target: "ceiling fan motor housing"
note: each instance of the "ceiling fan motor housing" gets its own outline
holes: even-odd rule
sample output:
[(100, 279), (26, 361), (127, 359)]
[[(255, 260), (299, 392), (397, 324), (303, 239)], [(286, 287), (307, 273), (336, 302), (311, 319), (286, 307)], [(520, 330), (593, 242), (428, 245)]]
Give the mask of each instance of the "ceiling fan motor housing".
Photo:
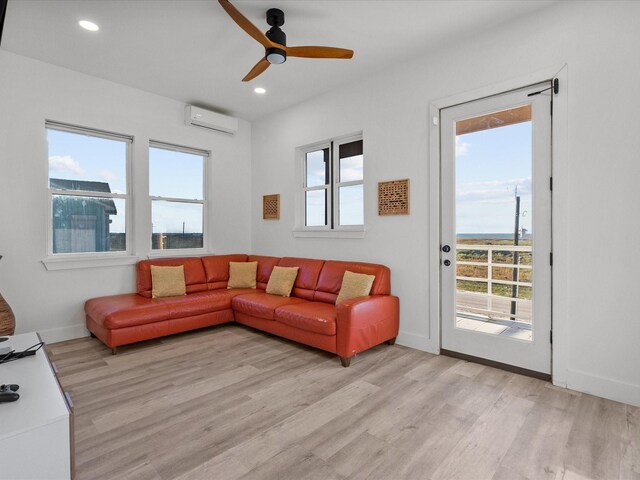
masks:
[[(286, 46), (286, 34), (280, 28), (284, 23), (285, 19), (283, 10), (272, 8), (267, 11), (266, 16), (267, 22), (272, 28), (265, 33), (266, 37), (273, 42), (281, 45)], [(286, 62), (286, 51), (279, 48), (266, 48), (265, 58), (271, 63), (280, 64)]]
[(266, 11), (266, 20), (269, 25), (273, 27), (279, 27), (283, 25), (285, 21), (284, 11), (276, 8), (272, 8)]

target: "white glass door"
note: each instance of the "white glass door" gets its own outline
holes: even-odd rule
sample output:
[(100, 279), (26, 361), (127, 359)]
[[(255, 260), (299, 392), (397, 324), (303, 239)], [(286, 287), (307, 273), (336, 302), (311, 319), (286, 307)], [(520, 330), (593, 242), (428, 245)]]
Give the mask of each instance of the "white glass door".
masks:
[(546, 83), (441, 110), (441, 256), (442, 348), (448, 350), (548, 374), (551, 366), (550, 334), (551, 330), (551, 193), (550, 186), (551, 164), (551, 94), (547, 91), (529, 96), (548, 87)]

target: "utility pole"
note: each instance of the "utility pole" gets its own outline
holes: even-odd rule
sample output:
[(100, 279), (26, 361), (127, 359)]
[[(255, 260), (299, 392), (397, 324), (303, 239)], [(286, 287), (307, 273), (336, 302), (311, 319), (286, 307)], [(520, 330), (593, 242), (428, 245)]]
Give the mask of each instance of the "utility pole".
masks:
[[(513, 262), (514, 266), (512, 276), (512, 281), (515, 283), (512, 285), (512, 289), (511, 314), (511, 319), (515, 320), (517, 303), (516, 301), (518, 290), (517, 286), (519, 269), (517, 267), (519, 260), (519, 251), (513, 251)], [(516, 204), (515, 213), (514, 246), (519, 246), (519, 228), (520, 206), (520, 197), (517, 192), (517, 187), (516, 185), (515, 194)]]

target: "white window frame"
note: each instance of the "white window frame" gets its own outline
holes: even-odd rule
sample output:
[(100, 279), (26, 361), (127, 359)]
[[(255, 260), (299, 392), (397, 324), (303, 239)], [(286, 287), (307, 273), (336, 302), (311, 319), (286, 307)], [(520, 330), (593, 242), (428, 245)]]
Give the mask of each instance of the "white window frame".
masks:
[[(306, 158), (309, 153), (326, 149), (329, 149), (329, 163), (332, 164), (332, 146), (331, 142), (324, 142), (305, 148), (302, 152), (302, 186), (303, 190), (302, 197), (302, 204), (303, 212), (302, 225), (306, 231), (324, 231), (331, 230), (332, 194), (331, 196), (332, 186), (332, 181), (331, 176), (332, 170), (332, 166), (330, 166), (328, 183), (322, 185), (310, 187), (306, 187), (307, 171), (307, 163)], [(306, 220), (307, 216), (306, 209), (306, 193), (312, 191), (323, 191), (323, 189), (326, 193), (325, 215), (327, 219), (327, 225), (321, 226), (306, 226)]]
[[(204, 207), (202, 208), (203, 216), (202, 221), (203, 235), (203, 246), (199, 248), (165, 249), (154, 249), (152, 244), (153, 228), (149, 240), (149, 257), (175, 257), (206, 254), (209, 251), (208, 246), (208, 204), (207, 200), (208, 196), (208, 160), (211, 156), (211, 151), (184, 146), (161, 141), (151, 140), (150, 139), (148, 149), (155, 148), (201, 156), (203, 157), (203, 191), (202, 199), (190, 199), (178, 197), (170, 197), (149, 195), (149, 201), (151, 216), (153, 209), (153, 201), (163, 201), (179, 203), (200, 204)], [(149, 173), (151, 167), (149, 162)]]
[[(340, 225), (339, 196), (341, 187), (356, 185), (363, 185), (364, 192), (365, 163), (363, 159), (363, 179), (358, 181), (340, 182), (339, 175), (340, 162), (339, 153), (340, 145), (356, 141), (363, 140), (363, 133), (358, 133), (304, 146), (297, 149), (296, 162), (298, 167), (300, 183), (296, 214), (296, 226), (293, 232), (294, 237), (313, 237), (360, 238), (364, 237), (365, 225)], [(329, 147), (330, 166), (329, 183), (321, 186), (306, 187), (307, 171), (306, 155), (311, 152), (321, 150)], [(327, 226), (306, 226), (306, 191), (327, 190)], [(366, 208), (363, 194), (363, 206), (364, 218), (366, 218)]]
[[(47, 162), (47, 169), (46, 182), (48, 207), (47, 244), (47, 256), (43, 261), (47, 270), (54, 270), (91, 267), (106, 265), (123, 265), (135, 263), (138, 258), (131, 256), (131, 247), (133, 243), (131, 193), (131, 160), (134, 136), (63, 123), (51, 120), (45, 120), (45, 131), (53, 130), (123, 142), (126, 143), (126, 194), (72, 190), (66, 190), (51, 188)], [(125, 251), (97, 252), (53, 253), (53, 199), (55, 195), (78, 197), (109, 198), (125, 200)], [(47, 160), (49, 151), (47, 147)]]

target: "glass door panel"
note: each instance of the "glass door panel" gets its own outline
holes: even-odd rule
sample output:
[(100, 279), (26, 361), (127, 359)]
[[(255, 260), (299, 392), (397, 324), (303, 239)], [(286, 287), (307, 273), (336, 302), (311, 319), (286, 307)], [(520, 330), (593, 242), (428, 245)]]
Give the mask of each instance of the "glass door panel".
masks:
[(526, 105), (463, 119), (455, 121), (456, 281), (456, 328), (475, 330), (494, 335), (511, 336), (530, 341), (532, 337), (531, 293), (533, 234), (531, 220), (533, 215), (532, 194), (532, 105)]
[(551, 172), (551, 100), (548, 92), (529, 96), (547, 85), (539, 85), (454, 106), (441, 110), (441, 345), (444, 349), (544, 373), (550, 373), (551, 357), (549, 338), (551, 326), (551, 268), (549, 262), (551, 247), (551, 193), (548, 185)]

